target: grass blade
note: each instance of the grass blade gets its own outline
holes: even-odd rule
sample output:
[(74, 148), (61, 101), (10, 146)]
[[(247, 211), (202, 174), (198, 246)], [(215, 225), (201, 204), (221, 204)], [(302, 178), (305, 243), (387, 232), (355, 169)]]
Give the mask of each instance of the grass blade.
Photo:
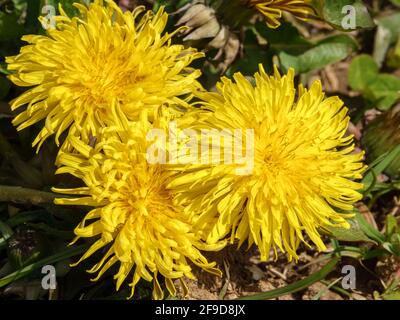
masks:
[(375, 241), (380, 244), (384, 243), (385, 241), (385, 236), (371, 225), (372, 224), (368, 223), (358, 210), (354, 210), (355, 212), (355, 218), (359, 225), (362, 231), (371, 239)]
[(52, 264), (65, 259), (81, 254), (87, 250), (90, 244), (85, 244), (83, 245), (74, 247), (70, 247), (65, 250), (64, 251), (51, 256), (29, 265), (6, 276), (0, 279), (0, 288), (5, 286), (12, 282), (25, 276), (29, 274), (33, 271), (45, 265)]
[(7, 241), (11, 236), (13, 233), (12, 229), (5, 223), (0, 220), (0, 249), (6, 246)]
[(371, 162), (370, 168), (364, 177), (365, 178), (361, 181), (364, 185), (364, 192), (371, 189), (372, 188), (377, 176), (383, 172), (400, 154), (400, 145), (398, 145), (389, 152), (386, 153), (379, 157), (372, 163)]
[(319, 291), (316, 295), (311, 298), (311, 300), (320, 300), (322, 296), (323, 296), (334, 286), (341, 280), (343, 279), (341, 277), (335, 280), (331, 283), (326, 285), (326, 288), (323, 289)]
[(339, 257), (335, 257), (321, 269), (315, 273), (309, 276), (308, 277), (290, 285), (259, 294), (242, 297), (237, 300), (262, 300), (273, 299), (282, 296), (300, 291), (307, 288), (311, 285), (315, 283), (324, 279), (335, 267), (339, 260)]

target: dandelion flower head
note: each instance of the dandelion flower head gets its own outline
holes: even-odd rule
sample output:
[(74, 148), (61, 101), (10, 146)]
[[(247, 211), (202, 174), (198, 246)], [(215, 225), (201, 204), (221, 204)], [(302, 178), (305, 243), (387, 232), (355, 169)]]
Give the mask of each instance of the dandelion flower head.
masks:
[(97, 274), (96, 280), (115, 264), (120, 267), (115, 275), (117, 291), (129, 276), (133, 295), (136, 284), (141, 279), (153, 282), (153, 298), (163, 299), (163, 291), (158, 280), (159, 276), (164, 277), (167, 290), (172, 295), (176, 294), (174, 280), (180, 281), (185, 293), (187, 289), (183, 277), (193, 279), (192, 267), (197, 266), (218, 276), (221, 272), (215, 268), (215, 263), (209, 263), (200, 250), (221, 250), (221, 245), (206, 245), (192, 230), (191, 220), (182, 207), (174, 204), (172, 194), (166, 187), (170, 174), (162, 165), (149, 164), (146, 151), (152, 142), (147, 140), (147, 134), (157, 123), (161, 124), (164, 120), (150, 122), (145, 111), (136, 123), (128, 121), (119, 106), (115, 103), (111, 108), (114, 115), (114, 125), (102, 130), (101, 138), (94, 147), (90, 147), (75, 136), (69, 134), (67, 138), (74, 148), (74, 152), (60, 152), (58, 159), (59, 168), (57, 173), (69, 173), (83, 181), (84, 187), (69, 189), (53, 189), (57, 192), (70, 195), (70, 198), (56, 198), (56, 204), (94, 206), (75, 230), (76, 238), (92, 238), (97, 239), (77, 263), (86, 259), (99, 250), (105, 253), (101, 260), (88, 272)]
[(25, 110), (16, 117), (13, 122), (20, 130), (45, 119), (44, 126), (32, 144), (40, 146), (44, 140), (54, 133), (58, 145), (61, 133), (73, 126), (84, 141), (88, 141), (91, 136), (95, 136), (101, 127), (106, 126), (111, 114), (110, 107), (113, 100), (117, 99), (125, 115), (132, 121), (136, 121), (142, 109), (155, 110), (162, 104), (172, 104), (181, 107), (189, 107), (188, 102), (192, 93), (201, 87), (196, 79), (200, 76), (200, 71), (189, 67), (190, 63), (203, 55), (194, 49), (171, 43), (172, 37), (180, 28), (171, 34), (163, 33), (169, 16), (161, 9), (155, 14), (151, 11), (145, 11), (144, 7), (138, 7), (132, 12), (128, 11), (124, 13), (112, 0), (96, 0), (88, 6), (76, 3), (74, 5), (80, 12), (79, 16), (69, 18), (60, 5), (60, 15), (54, 17), (55, 26), (48, 29), (46, 35), (28, 35), (21, 38), (29, 44), (23, 47), (17, 56), (7, 57), (8, 69), (11, 73), (10, 78), (16, 85), (30, 88), (11, 103), (12, 110), (25, 106)]
[[(294, 86), (294, 70), (290, 70), (287, 75), (281, 76), (276, 68), (274, 76), (268, 76), (261, 65), (259, 72), (255, 74), (255, 85), (240, 73), (234, 74), (234, 81), (224, 78), (217, 86), (217, 91), (201, 95), (203, 100), (201, 108), (188, 113), (181, 122), (194, 129), (212, 128), (217, 130), (254, 129), (254, 150), (253, 169), (246, 175), (237, 175), (237, 168), (249, 164), (228, 163), (222, 155), (218, 163), (190, 165), (176, 165), (181, 169), (167, 186), (176, 193), (175, 200), (195, 214), (194, 227), (210, 245), (230, 236), (231, 242), (238, 240), (240, 245), (247, 240), (249, 245), (257, 244), (263, 260), (268, 259), (270, 250), (279, 248), (283, 252), (287, 252), (289, 259), (297, 258), (296, 250), (301, 242), (308, 244), (309, 238), (320, 251), (326, 249), (319, 232), (326, 227), (350, 227), (347, 218), (352, 217), (353, 204), (363, 197), (357, 190), (362, 188), (362, 184), (354, 180), (360, 179), (365, 168), (362, 162), (364, 152), (354, 153), (353, 137), (346, 134), (349, 121), (348, 111), (338, 97), (325, 97), (320, 82), (316, 80), (309, 90), (300, 86), (297, 92)], [(215, 150), (225, 150), (224, 139), (219, 139), (219, 145), (213, 145)], [(240, 153), (246, 154), (245, 146), (240, 142)], [(246, 141), (244, 137), (240, 137), (240, 141)]]

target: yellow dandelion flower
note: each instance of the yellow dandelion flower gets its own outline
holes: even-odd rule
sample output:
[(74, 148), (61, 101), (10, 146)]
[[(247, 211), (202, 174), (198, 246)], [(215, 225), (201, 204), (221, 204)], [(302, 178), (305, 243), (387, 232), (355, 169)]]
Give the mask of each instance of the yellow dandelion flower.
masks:
[(71, 134), (67, 138), (76, 151), (69, 153), (61, 151), (58, 157), (59, 168), (57, 173), (69, 173), (82, 180), (86, 186), (80, 188), (68, 189), (52, 189), (57, 192), (79, 197), (55, 199), (57, 204), (95, 206), (75, 229), (76, 239), (97, 237), (97, 240), (80, 259), (77, 264), (104, 247), (107, 251), (101, 260), (88, 271), (92, 273), (98, 273), (96, 280), (115, 264), (119, 265), (119, 269), (115, 277), (117, 290), (130, 274), (133, 296), (135, 286), (141, 278), (154, 283), (153, 298), (163, 299), (163, 292), (158, 281), (158, 275), (164, 276), (166, 287), (170, 294), (175, 295), (176, 291), (173, 279), (178, 279), (186, 292), (183, 277), (194, 279), (189, 261), (209, 272), (220, 275), (220, 271), (214, 267), (216, 263), (209, 263), (199, 250), (219, 250), (222, 246), (210, 246), (201, 241), (197, 235), (193, 233), (190, 219), (181, 206), (174, 206), (172, 195), (166, 186), (170, 173), (160, 165), (150, 165), (147, 160), (146, 151), (152, 141), (147, 141), (146, 135), (153, 126), (144, 115), (136, 122), (129, 122), (116, 102), (110, 106), (115, 124), (103, 130), (99, 142), (92, 148)]
[(270, 28), (276, 28), (280, 26), (280, 20), (282, 17), (283, 11), (289, 12), (295, 16), (304, 19), (310, 16), (314, 15), (314, 11), (310, 4), (310, 0), (245, 0), (246, 4), (251, 7), (253, 7), (265, 16), (267, 24)]
[[(224, 139), (217, 139), (212, 146), (214, 150), (219, 150), (220, 156), (214, 164), (204, 163), (189, 165), (173, 165), (175, 169), (180, 169), (168, 186), (175, 194), (176, 201), (198, 216), (193, 218), (195, 228), (208, 243), (212, 244), (230, 235), (230, 241), (239, 240), (239, 246), (247, 239), (250, 245), (257, 244), (263, 260), (268, 259), (270, 250), (279, 248), (282, 252), (287, 252), (289, 260), (297, 259), (296, 249), (301, 242), (307, 243), (306, 234), (320, 251), (326, 249), (319, 232), (328, 227), (349, 227), (346, 219), (352, 216), (353, 204), (363, 196), (357, 191), (363, 185), (352, 180), (361, 178), (365, 167), (362, 163), (363, 153), (354, 154), (353, 136), (346, 136), (349, 119), (346, 108), (338, 97), (325, 97), (319, 81), (314, 82), (309, 91), (301, 86), (297, 92), (294, 86), (294, 71), (290, 70), (287, 75), (281, 76), (276, 69), (274, 76), (268, 77), (261, 65), (259, 72), (255, 74), (255, 86), (240, 73), (234, 75), (234, 81), (225, 78), (217, 85), (218, 93), (202, 93), (203, 105), (200, 111), (190, 111), (180, 124), (195, 130), (212, 128), (218, 132), (225, 132), (240, 129), (241, 136), (235, 135), (232, 141), (239, 146), (231, 156), (246, 154), (249, 144), (243, 130), (253, 131), (253, 157), (245, 158), (240, 163), (226, 157)], [(247, 172), (238, 174), (238, 168), (253, 168)], [(202, 158), (211, 155), (207, 147), (208, 153), (201, 153)]]
[(47, 35), (29, 35), (21, 38), (30, 44), (23, 47), (18, 55), (7, 58), (8, 68), (13, 74), (9, 77), (17, 86), (32, 87), (12, 102), (11, 106), (13, 110), (27, 105), (26, 110), (19, 114), (13, 122), (21, 130), (45, 118), (45, 125), (32, 144), (40, 146), (44, 140), (54, 133), (57, 144), (61, 133), (73, 125), (84, 140), (96, 135), (99, 128), (106, 124), (110, 115), (110, 104), (115, 98), (119, 102), (124, 113), (131, 120), (136, 120), (142, 108), (152, 110), (163, 104), (174, 104), (188, 108), (188, 100), (193, 92), (201, 86), (196, 80), (200, 75), (200, 71), (188, 67), (193, 60), (203, 56), (194, 49), (171, 44), (172, 37), (179, 29), (171, 34), (162, 34), (169, 17), (162, 8), (155, 14), (140, 7), (124, 13), (112, 0), (97, 0), (88, 6), (76, 3), (73, 5), (80, 11), (80, 17), (69, 18), (60, 6), (61, 15), (55, 17), (55, 28), (47, 30)]

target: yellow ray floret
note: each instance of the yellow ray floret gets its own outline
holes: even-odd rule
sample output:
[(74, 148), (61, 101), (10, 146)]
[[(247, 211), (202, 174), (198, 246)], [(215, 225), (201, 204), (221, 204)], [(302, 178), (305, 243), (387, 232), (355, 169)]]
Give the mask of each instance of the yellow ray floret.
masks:
[(57, 192), (72, 195), (77, 197), (57, 199), (55, 203), (66, 205), (86, 205), (95, 207), (75, 229), (76, 239), (97, 237), (97, 240), (80, 259), (79, 263), (104, 247), (108, 250), (104, 256), (89, 272), (98, 273), (96, 280), (113, 265), (119, 265), (119, 270), (115, 275), (117, 291), (128, 276), (133, 296), (136, 283), (141, 279), (154, 282), (153, 298), (160, 299), (164, 296), (158, 280), (158, 275), (164, 277), (166, 287), (170, 294), (175, 295), (176, 291), (174, 282), (177, 278), (186, 289), (182, 278), (193, 278), (191, 263), (209, 272), (220, 275), (219, 270), (214, 268), (215, 263), (209, 263), (199, 250), (220, 250), (222, 245), (207, 245), (193, 232), (189, 217), (179, 205), (174, 205), (171, 192), (167, 190), (166, 186), (170, 172), (165, 170), (160, 164), (152, 165), (148, 163), (146, 153), (149, 143), (146, 138), (147, 133), (153, 127), (144, 115), (137, 123), (129, 122), (115, 102), (110, 107), (114, 115), (114, 125), (104, 129), (99, 142), (93, 147), (87, 146), (71, 133), (67, 138), (76, 151), (72, 153), (60, 152), (57, 160), (60, 167), (57, 173), (69, 173), (82, 180), (86, 186), (74, 189), (53, 189)]
[[(349, 227), (346, 218), (350, 217), (355, 202), (362, 198), (358, 191), (363, 185), (353, 180), (361, 179), (365, 166), (361, 163), (364, 153), (354, 153), (353, 137), (346, 135), (349, 119), (346, 108), (338, 97), (325, 97), (319, 81), (315, 82), (308, 91), (301, 86), (297, 92), (294, 86), (294, 71), (290, 70), (287, 75), (281, 76), (276, 69), (274, 76), (268, 76), (260, 65), (260, 71), (255, 74), (255, 86), (240, 73), (234, 74), (234, 82), (224, 77), (217, 87), (218, 92), (202, 94), (203, 103), (202, 109), (189, 112), (181, 121), (182, 125), (196, 129), (212, 128), (220, 132), (238, 129), (253, 130), (253, 158), (245, 158), (245, 162), (226, 161), (224, 139), (216, 140), (213, 149), (221, 151), (219, 161), (212, 164), (186, 165), (173, 165), (180, 170), (168, 186), (175, 194), (176, 201), (197, 215), (194, 219), (195, 228), (208, 243), (212, 244), (230, 235), (231, 243), (238, 239), (240, 245), (248, 239), (249, 245), (256, 243), (264, 260), (268, 259), (270, 250), (278, 248), (288, 253), (288, 259), (297, 258), (296, 249), (301, 241), (307, 243), (306, 234), (320, 251), (326, 249), (318, 229), (329, 227)], [(233, 156), (245, 154), (248, 146), (243, 143), (247, 138), (240, 136), (240, 147)], [(237, 174), (240, 167), (252, 168), (245, 174)]]
[(124, 12), (111, 0), (97, 0), (87, 7), (81, 4), (74, 4), (80, 11), (79, 17), (69, 18), (60, 7), (61, 15), (55, 17), (55, 28), (47, 30), (47, 35), (31, 35), (21, 38), (30, 44), (23, 47), (18, 55), (7, 58), (8, 70), (12, 72), (10, 79), (17, 85), (31, 88), (10, 103), (13, 110), (25, 106), (26, 110), (19, 114), (13, 122), (21, 130), (45, 118), (45, 125), (32, 144), (40, 146), (50, 135), (55, 134), (57, 143), (62, 132), (72, 126), (76, 127), (76, 131), (85, 141), (97, 134), (99, 128), (107, 124), (110, 114), (110, 102), (117, 98), (125, 115), (131, 120), (136, 120), (142, 109), (154, 110), (162, 104), (173, 104), (183, 107), (188, 107), (188, 102), (192, 93), (201, 87), (196, 80), (200, 75), (200, 71), (188, 67), (192, 61), (203, 56), (194, 49), (171, 44), (173, 34), (163, 33), (168, 17), (162, 8), (155, 14), (140, 7), (131, 12)]
[(244, 0), (248, 6), (253, 7), (261, 13), (265, 17), (267, 24), (270, 28), (276, 28), (280, 26), (280, 20), (284, 11), (289, 12), (298, 18), (305, 19), (315, 14), (313, 9), (310, 4), (311, 1), (307, 0)]

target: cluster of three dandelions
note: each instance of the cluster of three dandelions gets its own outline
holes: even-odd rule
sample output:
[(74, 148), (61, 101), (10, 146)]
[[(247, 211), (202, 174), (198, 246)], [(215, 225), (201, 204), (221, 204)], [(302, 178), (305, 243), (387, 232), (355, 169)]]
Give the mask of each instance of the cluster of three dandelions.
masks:
[[(170, 121), (167, 130), (156, 128), (149, 130), (146, 137), (147, 141), (153, 142), (147, 149), (146, 155), (148, 163), (153, 164), (233, 164), (240, 165), (235, 170), (237, 175), (250, 175), (254, 167), (254, 129), (224, 129), (220, 130), (214, 129), (201, 129), (199, 132), (193, 129), (178, 129), (176, 121)], [(50, 5), (46, 5), (42, 7), (42, 15), (41, 24), (44, 29), (55, 29), (56, 25), (56, 10), (54, 6)], [(356, 8), (350, 5), (347, 5), (342, 8), (343, 19), (341, 25), (344, 30), (352, 30), (356, 29)], [(46, 274), (42, 280), (42, 287), (45, 289), (56, 289), (55, 270), (54, 266), (48, 265), (42, 268), (42, 274)], [(353, 266), (350, 270), (342, 270), (342, 274), (351, 271), (347, 276), (342, 279), (342, 286), (348, 286), (346, 277), (350, 278), (349, 284), (351, 288), (355, 288), (355, 271)], [(88, 5), (91, 0), (83, 0)], [(245, 141), (242, 140), (245, 135)], [(245, 155), (242, 153), (245, 149)]]

